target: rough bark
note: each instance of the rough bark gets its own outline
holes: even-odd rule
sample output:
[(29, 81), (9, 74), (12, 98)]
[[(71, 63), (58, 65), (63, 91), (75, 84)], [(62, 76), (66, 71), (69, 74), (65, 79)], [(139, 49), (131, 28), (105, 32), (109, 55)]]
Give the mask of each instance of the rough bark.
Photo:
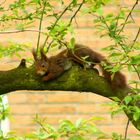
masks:
[[(73, 67), (68, 71), (67, 71), (59, 77), (53, 80), (46, 82), (42, 82), (41, 77), (37, 76), (35, 72), (34, 66), (32, 66), (28, 68), (26, 67), (25, 60), (22, 60), (20, 64), (17, 68), (7, 71), (0, 71), (0, 95), (19, 90), (59, 90), (68, 91), (91, 92), (108, 98), (113, 97), (117, 97), (122, 100), (129, 92), (130, 94), (130, 90), (129, 88), (121, 89), (115, 90), (117, 91), (112, 90), (107, 80), (102, 77), (98, 75), (97, 71), (92, 69), (85, 70), (79, 66), (77, 65), (73, 65)], [(136, 121), (132, 121), (132, 118), (133, 114), (129, 114), (126, 112), (127, 115), (137, 129), (140, 130), (140, 120)]]

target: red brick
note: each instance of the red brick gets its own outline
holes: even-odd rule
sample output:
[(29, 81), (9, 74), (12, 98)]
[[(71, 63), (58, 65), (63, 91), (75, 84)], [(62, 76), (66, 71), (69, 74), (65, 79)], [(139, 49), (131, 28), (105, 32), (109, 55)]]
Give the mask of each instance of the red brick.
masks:
[(20, 126), (24, 126), (24, 127), (35, 124), (33, 120), (34, 116), (35, 115), (29, 115), (25, 114), (27, 115), (15, 115), (14, 117), (10, 118), (11, 126), (10, 124), (11, 128), (19, 127)]
[(20, 104), (16, 105), (11, 105), (11, 113), (16, 115), (17, 114), (23, 115), (26, 114), (34, 114), (38, 113), (37, 105), (23, 104), (18, 105)]
[(8, 99), (11, 105), (12, 104), (17, 104), (26, 103), (27, 101), (27, 94), (25, 94), (22, 92), (13, 92), (8, 94)]
[(88, 93), (87, 96), (88, 100), (87, 98), (87, 102), (88, 102), (92, 103), (90, 102), (95, 103), (99, 103), (100, 102), (101, 103), (110, 102), (111, 100), (105, 97), (98, 95), (94, 93)]
[(130, 123), (128, 130), (128, 134), (130, 135), (134, 135), (139, 134), (139, 131)]
[(11, 130), (11, 131), (16, 133), (14, 134), (17, 136), (23, 136), (24, 138), (25, 135), (37, 130), (35, 126), (21, 126), (23, 127), (19, 126), (17, 127), (16, 125), (16, 127), (12, 127)]
[(92, 113), (90, 114), (99, 113), (100, 114), (101, 113), (102, 114), (109, 113), (109, 108), (111, 108), (107, 106), (103, 106), (102, 104), (82, 104), (78, 106), (78, 113)]
[[(90, 37), (94, 38), (95, 37), (96, 38), (97, 37), (95, 33), (95, 30), (89, 29), (83, 29), (79, 28), (81, 29), (75, 29), (75, 37), (77, 37), (78, 38), (80, 34), (80, 38), (84, 37), (84, 39), (88, 39)], [(85, 35), (86, 35), (86, 36), (85, 37)]]
[(72, 114), (76, 113), (76, 106), (70, 105), (66, 105), (68, 104), (64, 105), (58, 104), (52, 105), (54, 104), (48, 105), (42, 104), (44, 105), (38, 105), (39, 113), (43, 113), (44, 115), (44, 113), (49, 114)]
[(58, 125), (60, 121), (65, 119), (69, 119), (69, 116), (67, 115), (46, 115), (47, 121), (49, 124), (54, 125)]
[[(111, 122), (105, 120), (109, 120), (109, 116), (107, 114), (106, 116), (104, 115), (105, 116), (101, 115), (85, 114), (81, 114), (77, 113), (77, 114), (69, 116), (68, 119), (74, 123), (78, 121), (80, 119), (89, 121), (88, 120), (94, 119), (93, 120), (93, 121), (96, 125), (97, 123), (97, 126), (101, 124), (107, 124)], [(104, 118), (106, 119), (98, 120), (97, 121), (97, 117), (98, 119), (101, 118), (99, 119)]]
[[(27, 102), (30, 104), (42, 103), (46, 103), (47, 99), (47, 97), (45, 93), (46, 92), (34, 92), (36, 93), (31, 92), (28, 94), (27, 92)], [(26, 93), (25, 92), (25, 94), (26, 94)]]
[(116, 126), (112, 125), (104, 125), (99, 127), (102, 132), (110, 134), (114, 132), (117, 133), (124, 135), (122, 134), (124, 134), (125, 126), (126, 125), (114, 125)]
[(140, 17), (134, 17), (135, 22), (137, 26), (140, 26)]
[(59, 91), (58, 93), (56, 92), (49, 94), (47, 94), (47, 100), (48, 98), (47, 102), (50, 103), (71, 103), (78, 102), (82, 103), (87, 101), (87, 95), (83, 93), (75, 92), (61, 92)]
[(131, 6), (135, 4), (135, 0), (123, 0), (123, 4), (127, 6), (130, 5)]
[(120, 113), (116, 115), (112, 118), (112, 125), (118, 125), (118, 124), (122, 125), (126, 125), (126, 124), (128, 120), (128, 119), (125, 114), (126, 113), (121, 113), (120, 115)]

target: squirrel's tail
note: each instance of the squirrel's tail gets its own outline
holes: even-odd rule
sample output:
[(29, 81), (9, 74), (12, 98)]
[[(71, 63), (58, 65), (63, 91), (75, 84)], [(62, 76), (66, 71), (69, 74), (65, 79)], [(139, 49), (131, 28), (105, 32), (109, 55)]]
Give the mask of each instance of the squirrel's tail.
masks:
[[(119, 71), (115, 73), (113, 77), (112, 78), (112, 73), (104, 68), (101, 64), (102, 60), (103, 61), (106, 63), (108, 63), (105, 58), (105, 57), (101, 55), (102, 54), (96, 52), (89, 48), (83, 45), (76, 44), (75, 46), (75, 50), (76, 49), (74, 53), (75, 55), (72, 57), (79, 56), (77, 57), (87, 56), (89, 57), (89, 61), (93, 62), (92, 65), (93, 68), (95, 65), (99, 65), (101, 67), (102, 73), (105, 78), (106, 79), (107, 79), (110, 84), (112, 88), (112, 89), (125, 88), (127, 87), (126, 79), (124, 75)], [(83, 61), (79, 61), (79, 63), (83, 63)]]
[(126, 79), (124, 75), (119, 71), (114, 74), (114, 75), (113, 77), (111, 72), (106, 70), (102, 67), (102, 71), (103, 75), (108, 81), (111, 85), (112, 89), (125, 88), (127, 87)]

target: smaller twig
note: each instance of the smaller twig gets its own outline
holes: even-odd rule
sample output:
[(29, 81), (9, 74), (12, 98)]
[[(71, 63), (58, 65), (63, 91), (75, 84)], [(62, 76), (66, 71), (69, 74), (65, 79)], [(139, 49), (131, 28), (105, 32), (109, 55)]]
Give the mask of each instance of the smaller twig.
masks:
[[(140, 26), (139, 29), (135, 38), (131, 47), (131, 49), (134, 45), (140, 33)], [(137, 69), (135, 65), (133, 63), (132, 65), (136, 72), (139, 79), (140, 79), (140, 74)], [(100, 17), (103, 19), (106, 26), (109, 32), (109, 27), (105, 20), (104, 21), (104, 17)], [(119, 44), (125, 53), (126, 53), (125, 49), (123, 48), (123, 44), (119, 43)], [(130, 59), (128, 55), (127, 57), (129, 59)]]
[(41, 127), (43, 130), (49, 134), (50, 133), (40, 121), (36, 121)]
[(75, 16), (74, 20), (77, 28), (78, 28), (78, 24)]
[(37, 32), (44, 33), (44, 34), (46, 33), (38, 30), (32, 29), (25, 29), (23, 30), (16, 30), (8, 31), (4, 31), (0, 32), (0, 34), (8, 34), (15, 33), (26, 32), (30, 31), (28, 32)]
[(128, 129), (130, 121), (129, 119), (128, 119), (125, 130), (124, 140), (128, 139), (127, 138)]
[(135, 22), (135, 21), (132, 15), (130, 15), (130, 16), (132, 20), (134, 24)]
[[(134, 40), (133, 39), (133, 43), (130, 48), (132, 49), (136, 42), (140, 33), (140, 26), (138, 30), (138, 31)], [(132, 65), (133, 67), (137, 73), (139, 79), (140, 81), (140, 74), (137, 69), (135, 65), (134, 64)]]
[(139, 79), (140, 81), (140, 74), (135, 65), (133, 63), (132, 65), (136, 72)]
[[(72, 17), (71, 18), (68, 25), (66, 26), (70, 26), (70, 25), (75, 17), (76, 17), (77, 14), (81, 8), (85, 1), (86, 0), (83, 0), (79, 5), (79, 6)], [(47, 51), (49, 51), (51, 44), (55, 41), (53, 40), (52, 40), (49, 45), (47, 49)], [(47, 40), (46, 38), (45, 42), (43, 46), (47, 45), (46, 44), (46, 40), (47, 41), (49, 37), (47, 35)], [(58, 32), (57, 36), (62, 32), (66, 30), (66, 28), (60, 32)], [(64, 11), (63, 10), (63, 12), (64, 12)], [(54, 29), (54, 26), (53, 27)]]
[[(44, 3), (43, 7), (40, 19), (39, 27), (39, 31), (41, 31), (42, 27), (43, 17), (46, 5), (46, 1), (43, 1), (43, 5)], [(40, 42), (41, 33), (39, 32), (38, 36), (37, 47), (36, 51), (37, 53), (39, 48)]]
[(127, 22), (133, 11), (138, 3), (139, 0), (136, 0), (136, 1), (129, 13), (126, 18), (123, 25), (118, 34), (119, 35), (123, 30)]
[[(53, 30), (56, 25), (61, 18), (64, 14), (69, 8), (72, 4), (73, 2), (73, 1), (70, 3), (69, 4), (63, 11), (57, 19), (53, 25), (51, 30)], [(43, 48), (46, 44), (49, 38), (49, 35), (48, 35), (45, 40), (43, 46)]]
[(116, 23), (115, 32), (116, 32), (118, 26), (119, 20), (119, 14), (118, 14)]
[(100, 20), (104, 20), (103, 21), (106, 26), (109, 32), (110, 30), (110, 29), (104, 17), (102, 16), (98, 18), (102, 19)]
[[(78, 60), (84, 63), (87, 63), (88, 65), (89, 61), (87, 61), (83, 59), (82, 60), (82, 56), (81, 58), (74, 53), (74, 51), (69, 49), (67, 45), (67, 42), (64, 42), (60, 40), (58, 40), (60, 44), (62, 44), (66, 47), (68, 51), (71, 51), (72, 55)], [(90, 62), (90, 64), (98, 64), (100, 63), (94, 62)], [(84, 48), (84, 47), (83, 46), (83, 48)], [(78, 50), (78, 49), (77, 48), (77, 50)]]
[(47, 48), (47, 51), (45, 52), (48, 52), (51, 46), (54, 41), (53, 39), (49, 44)]
[(73, 16), (71, 18), (69, 22), (69, 26), (71, 24), (73, 20), (76, 16), (77, 14), (80, 10), (85, 1), (86, 0), (83, 0), (80, 4)]
[(140, 26), (138, 30), (138, 31), (134, 40), (133, 39), (133, 44), (131, 45), (131, 49), (132, 49), (136, 42), (140, 33)]
[[(1, 22), (10, 21), (8, 20), (13, 20), (20, 21), (28, 19), (30, 16), (30, 14), (34, 15), (38, 12), (36, 11), (32, 13), (31, 13), (24, 17), (25, 16), (17, 17), (12, 17), (12, 13), (10, 16), (9, 14), (10, 19), (0, 19)], [(11, 9), (9, 9), (5, 10), (2, 12), (7, 11)], [(32, 17), (32, 18), (36, 18), (34, 17), (36, 16)]]

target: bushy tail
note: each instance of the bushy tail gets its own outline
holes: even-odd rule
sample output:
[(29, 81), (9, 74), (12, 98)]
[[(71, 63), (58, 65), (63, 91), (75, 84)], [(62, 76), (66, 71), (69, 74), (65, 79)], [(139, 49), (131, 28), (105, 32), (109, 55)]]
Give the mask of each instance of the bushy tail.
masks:
[[(112, 73), (104, 68), (101, 64), (102, 61), (106, 62), (107, 63), (108, 63), (105, 58), (105, 57), (101, 55), (102, 54), (96, 52), (89, 48), (83, 45), (76, 44), (75, 47), (78, 50), (74, 52), (76, 56), (77, 55), (78, 57), (85, 56), (89, 56), (89, 60), (93, 62), (92, 66), (94, 67), (95, 65), (99, 65), (101, 67), (103, 76), (108, 80), (112, 88), (112, 89), (123, 88), (127, 87), (126, 79), (124, 75), (119, 71), (115, 73), (113, 78), (110, 77), (112, 77)], [(83, 63), (82, 61), (81, 63)]]
[(112, 73), (111, 72), (106, 70), (103, 68), (102, 67), (103, 76), (108, 80), (111, 85), (112, 89), (125, 88), (127, 87), (126, 79), (124, 75), (119, 71), (115, 73), (113, 77), (112, 78)]

